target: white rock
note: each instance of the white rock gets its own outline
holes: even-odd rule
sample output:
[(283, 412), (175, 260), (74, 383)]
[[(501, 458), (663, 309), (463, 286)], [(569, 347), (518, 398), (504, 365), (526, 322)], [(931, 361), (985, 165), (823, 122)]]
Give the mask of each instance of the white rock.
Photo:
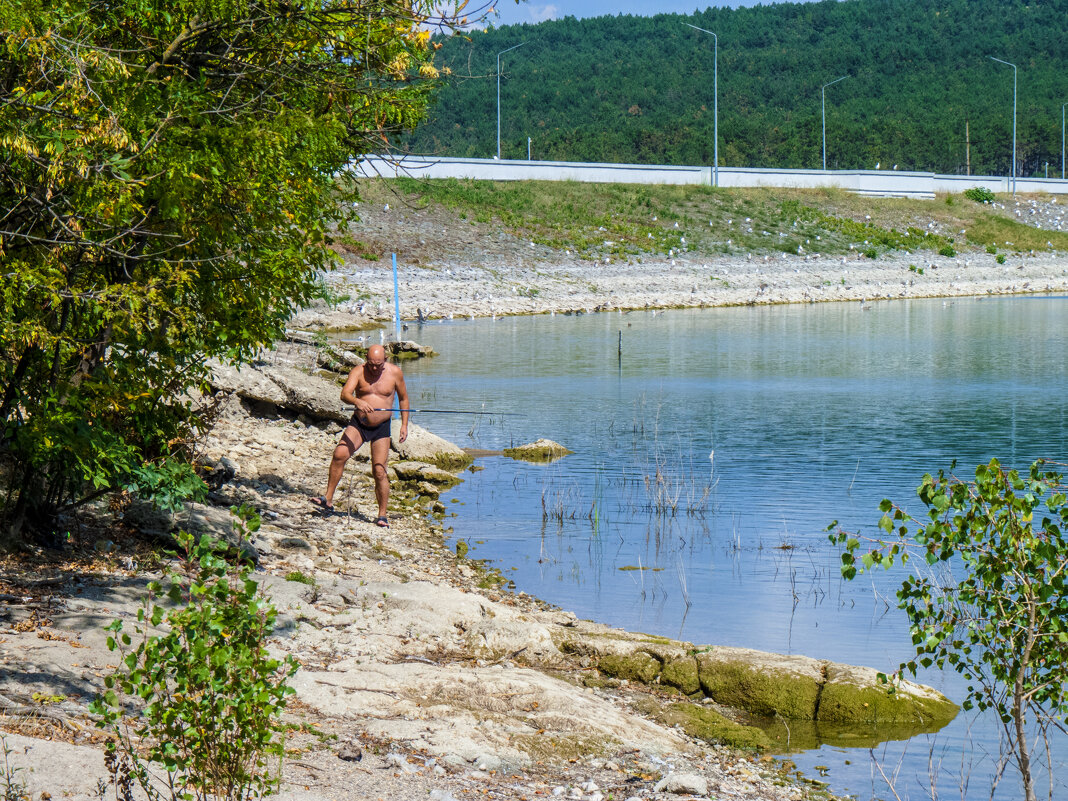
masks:
[(688, 794), (702, 796), (706, 796), (708, 791), (707, 780), (701, 775), (694, 773), (672, 773), (662, 779), (654, 788), (654, 792), (664, 792), (676, 794)]

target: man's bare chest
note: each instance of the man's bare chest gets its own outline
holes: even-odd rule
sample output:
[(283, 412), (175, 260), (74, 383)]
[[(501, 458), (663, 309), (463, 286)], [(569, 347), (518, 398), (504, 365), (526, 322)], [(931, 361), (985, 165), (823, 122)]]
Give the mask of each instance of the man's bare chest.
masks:
[(383, 375), (374, 381), (369, 381), (365, 378), (361, 377), (357, 384), (356, 392), (357, 396), (370, 395), (388, 396), (393, 394), (395, 387), (395, 382), (392, 376)]

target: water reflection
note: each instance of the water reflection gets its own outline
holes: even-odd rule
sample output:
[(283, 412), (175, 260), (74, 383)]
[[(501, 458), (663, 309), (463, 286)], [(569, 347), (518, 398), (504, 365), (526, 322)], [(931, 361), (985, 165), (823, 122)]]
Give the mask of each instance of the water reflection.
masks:
[[(914, 491), (922, 475), (957, 462), (966, 470), (993, 457), (1019, 467), (1040, 456), (1063, 460), (1068, 450), (1068, 302), (997, 298), (874, 303), (867, 312), (857, 304), (502, 319), (421, 326), (415, 337), (443, 355), (405, 366), (416, 404), (524, 413), (524, 417), (429, 417), (416, 421), (465, 446), (499, 449), (549, 436), (577, 452), (564, 460), (543, 466), (490, 457), (451, 494), (457, 501), (456, 536), (483, 541), (475, 553), (494, 561), (522, 589), (601, 622), (705, 643), (739, 646), (891, 669), (911, 655), (907, 626), (893, 596), (903, 574), (875, 574), (844, 585), (839, 576), (839, 559), (823, 531), (833, 519), (848, 529), (873, 529), (884, 496), (918, 513)], [(932, 747), (887, 748), (887, 758), (914, 776), (926, 776), (931, 749), (949, 749), (960, 764), (972, 752), (997, 752), (996, 726), (961, 718), (931, 738)], [(796, 761), (830, 765), (834, 789), (862, 792), (873, 780), (866, 755), (836, 745)], [(960, 699), (956, 677), (930, 672), (921, 679)]]

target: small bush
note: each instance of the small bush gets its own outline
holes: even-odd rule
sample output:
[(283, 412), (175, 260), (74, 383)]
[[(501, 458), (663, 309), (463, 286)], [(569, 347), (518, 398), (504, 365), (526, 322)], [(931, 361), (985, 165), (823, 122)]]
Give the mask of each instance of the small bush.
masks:
[(291, 582), (295, 582), (313, 586), (316, 584), (315, 578), (307, 575), (300, 571), (293, 571), (286, 574), (285, 580)]
[(996, 257), (996, 262), (1000, 265), (1001, 265), (1005, 264), (1006, 260), (1006, 258), (1004, 254), (998, 254)]
[[(205, 801), (209, 798), (250, 799), (269, 795), (280, 780), (268, 770), (269, 758), (282, 759), (284, 726), (279, 719), (291, 690), (286, 681), (298, 668), (292, 656), (280, 661), (269, 656), (265, 642), (275, 626), (276, 610), (261, 594), (248, 565), (235, 566), (225, 561), (220, 545), (206, 536), (198, 540), (183, 531), (177, 537), (184, 551), (179, 570), (171, 573), (166, 596), (174, 606), (166, 610), (155, 602), (164, 589), (160, 582), (152, 582), (134, 628), (137, 645), (118, 619), (109, 626), (108, 648), (122, 654), (122, 668), (105, 678), (106, 692), (94, 701), (90, 710), (101, 717), (97, 724), (118, 736), (107, 744), (111, 764), (122, 767), (113, 777), (117, 788), (136, 782), (150, 799)], [(242, 506), (235, 526), (242, 534), (259, 527), (256, 515)], [(145, 703), (136, 717), (126, 718), (117, 692)], [(164, 766), (168, 775), (161, 780), (146, 764), (146, 760)], [(148, 632), (162, 623), (167, 633), (157, 636)]]
[(995, 254), (997, 253), (997, 249), (995, 245), (988, 245), (986, 248), (986, 252), (989, 254)]
[(863, 251), (863, 255), (867, 258), (872, 259), (877, 259), (878, 255), (878, 251), (872, 247)]
[(992, 203), (995, 199), (994, 193), (990, 190), (984, 187), (974, 187), (964, 191), (964, 196), (978, 203)]
[(938, 250), (938, 254), (945, 257), (953, 257), (957, 255), (955, 250), (949, 245), (945, 245)]

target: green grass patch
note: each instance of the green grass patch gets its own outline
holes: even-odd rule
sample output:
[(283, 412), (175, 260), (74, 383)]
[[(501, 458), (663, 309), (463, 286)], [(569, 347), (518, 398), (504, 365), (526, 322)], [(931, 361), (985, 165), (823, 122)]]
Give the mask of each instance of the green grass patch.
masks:
[(499, 182), (452, 179), (437, 180), (402, 178), (361, 180), (360, 195), (370, 202), (403, 202), (416, 206), (437, 205), (454, 211), (465, 224), (490, 226), (531, 242), (593, 260), (670, 256), (686, 252), (693, 257), (748, 254), (809, 254), (836, 255), (860, 252), (874, 258), (887, 251), (960, 251), (991, 246), (1012, 250), (1051, 249), (1068, 251), (1068, 234), (1025, 227), (992, 203), (946, 202), (947, 194), (933, 200), (864, 197), (836, 189), (716, 189), (709, 187), (534, 181)]

